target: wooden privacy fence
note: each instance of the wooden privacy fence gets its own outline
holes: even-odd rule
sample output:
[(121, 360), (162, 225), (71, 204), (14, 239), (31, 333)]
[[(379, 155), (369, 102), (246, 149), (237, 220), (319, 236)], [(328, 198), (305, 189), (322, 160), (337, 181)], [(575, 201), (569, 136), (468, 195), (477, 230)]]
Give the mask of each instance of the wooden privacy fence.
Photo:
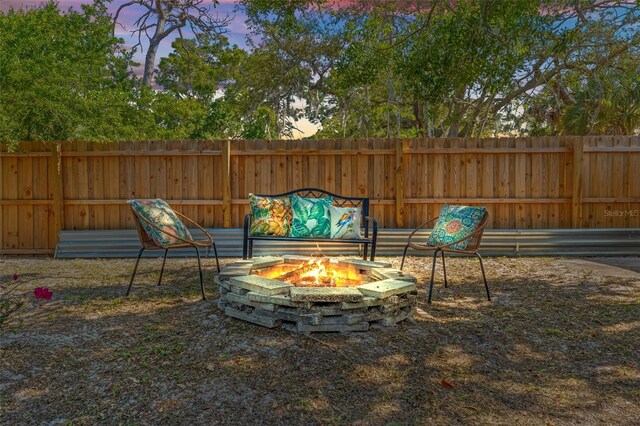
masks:
[(47, 253), (55, 247), (59, 230), (121, 229), (135, 226), (125, 201), (131, 198), (162, 198), (205, 227), (240, 227), (248, 207), (247, 196), (249, 192), (274, 194), (302, 187), (317, 187), (348, 196), (369, 196), (373, 213), (382, 228), (412, 228), (437, 215), (442, 203), (486, 205), (491, 214), (490, 227), (503, 229), (606, 228), (640, 227), (640, 136), (592, 137), (560, 137), (477, 139), (401, 139), (262, 141), (168, 141), (100, 143), (22, 143), (20, 153), (0, 152), (0, 253)]

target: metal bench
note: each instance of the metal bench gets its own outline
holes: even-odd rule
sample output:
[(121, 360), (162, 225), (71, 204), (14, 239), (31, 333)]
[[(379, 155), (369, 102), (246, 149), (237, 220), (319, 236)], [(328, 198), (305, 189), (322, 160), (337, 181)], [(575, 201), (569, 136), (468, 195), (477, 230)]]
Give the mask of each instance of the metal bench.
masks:
[(348, 244), (359, 244), (363, 246), (363, 259), (367, 260), (369, 246), (371, 246), (371, 261), (375, 260), (378, 227), (375, 219), (369, 216), (369, 198), (359, 197), (347, 197), (335, 194), (321, 189), (313, 188), (304, 188), (291, 191), (285, 193), (272, 195), (268, 194), (254, 194), (260, 197), (283, 197), (293, 195), (308, 198), (312, 198), (333, 197), (333, 206), (342, 207), (356, 207), (361, 209), (361, 225), (363, 229), (363, 237), (359, 239), (306, 238), (293, 237), (287, 236), (254, 236), (249, 234), (252, 217), (250, 213), (245, 216), (243, 234), (243, 259), (253, 258), (253, 244), (255, 240), (268, 241), (288, 241), (321, 242), (336, 242)]

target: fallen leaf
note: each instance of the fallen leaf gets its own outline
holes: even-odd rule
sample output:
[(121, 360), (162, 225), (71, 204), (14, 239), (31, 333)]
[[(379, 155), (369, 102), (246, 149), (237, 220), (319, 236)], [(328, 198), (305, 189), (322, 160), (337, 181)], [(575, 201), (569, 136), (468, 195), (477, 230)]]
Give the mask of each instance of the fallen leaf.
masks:
[(440, 383), (443, 387), (448, 388), (454, 388), (455, 386), (455, 385), (443, 379), (442, 379)]

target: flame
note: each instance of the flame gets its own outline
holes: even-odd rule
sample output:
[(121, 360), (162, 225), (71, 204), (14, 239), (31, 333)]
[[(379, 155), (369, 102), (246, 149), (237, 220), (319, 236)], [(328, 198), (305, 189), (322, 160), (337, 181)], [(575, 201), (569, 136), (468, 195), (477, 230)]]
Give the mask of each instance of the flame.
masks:
[(302, 272), (295, 278), (283, 280), (292, 284), (302, 286), (319, 286), (337, 287), (358, 285), (362, 283), (364, 278), (354, 266), (350, 265), (340, 266), (336, 262), (326, 259), (311, 259), (302, 263), (293, 265), (278, 265), (270, 268), (264, 271), (258, 272), (259, 275), (271, 278), (278, 279), (282, 274), (299, 269), (304, 268), (304, 272)]
[(359, 283), (363, 280), (357, 269), (351, 265), (345, 266), (338, 266), (337, 264), (326, 259), (313, 259), (301, 264), (300, 267), (307, 265), (314, 265), (315, 267), (299, 277), (304, 280), (308, 279), (312, 280), (315, 285), (320, 286), (347, 286), (355, 282)]
[(311, 265), (315, 263), (315, 268), (311, 270), (307, 273), (302, 275), (301, 278), (309, 277), (314, 279), (316, 285), (320, 285), (329, 281), (330, 284), (335, 284), (335, 278), (330, 275), (327, 270), (322, 260), (310, 260), (307, 264)]

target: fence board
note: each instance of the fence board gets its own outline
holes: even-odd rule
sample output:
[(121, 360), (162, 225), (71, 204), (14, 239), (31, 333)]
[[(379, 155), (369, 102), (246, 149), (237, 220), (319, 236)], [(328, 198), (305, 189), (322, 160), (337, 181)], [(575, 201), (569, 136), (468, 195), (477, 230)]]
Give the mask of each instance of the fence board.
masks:
[[(133, 228), (133, 222), (125, 200), (131, 198), (163, 198), (202, 225), (211, 228), (240, 227), (248, 206), (247, 193), (279, 193), (306, 186), (323, 188), (339, 194), (370, 197), (372, 214), (383, 228), (393, 228), (403, 221), (405, 228), (412, 228), (436, 216), (443, 203), (486, 205), (492, 215), (489, 227), (507, 229), (539, 229), (576, 227), (601, 228), (640, 227), (640, 180), (635, 178), (640, 170), (640, 138), (636, 136), (561, 137), (470, 139), (453, 138), (272, 141), (179, 141), (123, 142), (108, 144), (66, 142), (61, 145), (61, 172), (58, 176), (56, 145), (40, 143), (23, 143), (18, 153), (0, 152), (0, 248), (3, 253), (33, 253), (54, 249), (58, 230)], [(224, 143), (230, 144), (228, 166), (223, 163)], [(578, 153), (573, 150), (583, 143), (585, 148)], [(225, 202), (228, 207), (229, 216), (223, 215)]]

